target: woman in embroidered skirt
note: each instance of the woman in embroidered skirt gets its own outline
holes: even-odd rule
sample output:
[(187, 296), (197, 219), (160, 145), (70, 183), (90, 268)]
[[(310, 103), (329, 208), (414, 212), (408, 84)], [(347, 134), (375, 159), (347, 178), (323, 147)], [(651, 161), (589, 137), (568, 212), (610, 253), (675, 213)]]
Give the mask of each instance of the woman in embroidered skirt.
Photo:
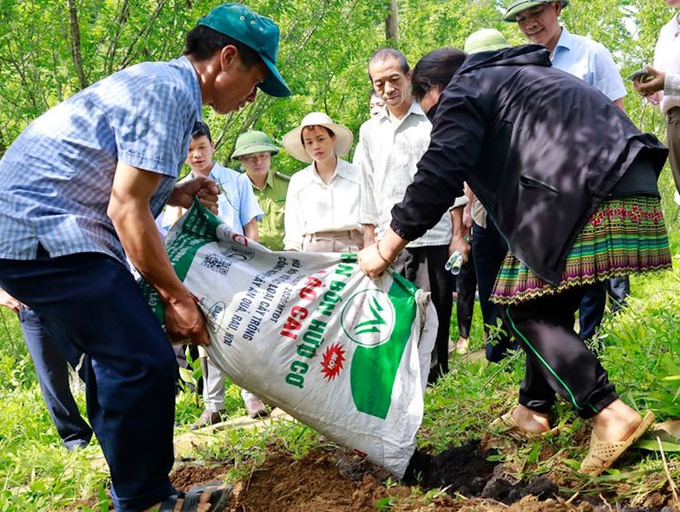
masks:
[(511, 249), (498, 275), (492, 299), (502, 305), (504, 322), (526, 352), (526, 370), (517, 406), (494, 423), (528, 436), (550, 433), (549, 414), (558, 393), (584, 418), (593, 418), (593, 431), (590, 448), (580, 471), (596, 476), (606, 469), (651, 426), (654, 416), (649, 412), (643, 417), (620, 400), (599, 361), (572, 329), (584, 285), (616, 276), (670, 268), (671, 262), (656, 181), (668, 153), (653, 135), (641, 134), (628, 118), (605, 97), (580, 80), (551, 67), (548, 51), (538, 46), (528, 45), (467, 55), (450, 47), (429, 53), (415, 66), (412, 78), (414, 94), (434, 124), (430, 148), (418, 164), (418, 172), (403, 201), (393, 208), (391, 228), (378, 243), (361, 251), (358, 262), (369, 276), (379, 276), (407, 243), (429, 228), (462, 190), (463, 182), (468, 182)]

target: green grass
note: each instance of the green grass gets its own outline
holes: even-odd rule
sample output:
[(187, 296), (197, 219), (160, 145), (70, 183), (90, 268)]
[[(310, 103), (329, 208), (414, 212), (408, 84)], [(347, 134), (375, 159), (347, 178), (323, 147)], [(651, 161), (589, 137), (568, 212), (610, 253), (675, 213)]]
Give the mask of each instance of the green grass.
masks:
[[(107, 482), (107, 474), (91, 469), (91, 459), (100, 455), (97, 444), (72, 454), (65, 452), (47, 414), (15, 318), (5, 312), (0, 325), (0, 334), (4, 348), (0, 356), (0, 510), (39, 510), (64, 508), (73, 505), (74, 501), (100, 495)], [(680, 380), (663, 380), (680, 374), (680, 268), (676, 272), (633, 278), (630, 307), (614, 317), (607, 315), (597, 344), (604, 364), (623, 399), (640, 410), (651, 408), (661, 419), (680, 416)], [(516, 403), (518, 386), (523, 374), (523, 356), (519, 354), (497, 365), (453, 355), (450, 372), (425, 396), (425, 417), (418, 444), (434, 452), (484, 436), (490, 421)], [(577, 418), (565, 402), (558, 402), (555, 419), (570, 426), (556, 438), (545, 442), (519, 443), (497, 439), (500, 460), (519, 478), (547, 473), (583, 493), (615, 492), (624, 497), (642, 496), (666, 484), (658, 452), (648, 452), (646, 457), (633, 456), (629, 465), (610, 475), (591, 481), (574, 476), (574, 470), (586, 451), (587, 423)], [(273, 448), (301, 457), (320, 444), (318, 434), (301, 424), (280, 423), (255, 431), (228, 430), (217, 433), (207, 445), (196, 451), (195, 459), (206, 461), (228, 461), (232, 468), (229, 478), (235, 480), (247, 474)], [(178, 432), (185, 431), (201, 411), (192, 393), (184, 390), (177, 399)], [(229, 385), (226, 393), (228, 414), (235, 416), (244, 414), (238, 386)], [(472, 334), (473, 348), (482, 348), (480, 319), (477, 304)], [(668, 453), (668, 464), (673, 476), (680, 477), (680, 454)], [(452, 336), (455, 332), (455, 318), (452, 322)]]
[[(70, 454), (64, 450), (44, 406), (37, 384), (34, 370), (26, 351), (16, 317), (4, 310), (0, 312), (0, 488), (0, 512), (12, 510), (55, 510), (71, 507), (76, 501), (99, 496), (106, 503), (104, 490), (109, 481), (106, 473), (92, 469), (91, 461), (102, 454), (96, 442), (86, 449)], [(680, 416), (680, 257), (678, 253), (674, 271), (632, 278), (632, 293), (628, 308), (615, 316), (606, 316), (601, 333), (594, 345), (624, 401), (640, 410), (650, 409), (656, 412), (660, 420)], [(454, 355), (451, 361), (452, 372), (426, 393), (423, 426), (418, 437), (419, 444), (434, 452), (487, 435), (489, 422), (516, 404), (518, 387), (523, 374), (523, 355), (519, 354), (497, 366)], [(583, 479), (574, 473), (587, 448), (587, 423), (577, 417), (566, 403), (558, 402), (554, 416), (557, 423), (568, 426), (555, 438), (549, 441), (520, 443), (502, 438), (492, 439), (507, 470), (521, 478), (547, 473), (566, 489), (586, 494), (611, 493), (642, 504), (648, 494), (665, 486), (666, 478), (659, 453), (655, 451), (625, 457), (620, 469), (597, 479)], [(245, 475), (263, 460), (269, 449), (281, 450), (300, 458), (320, 444), (319, 435), (301, 424), (280, 423), (256, 431), (228, 430), (217, 433), (206, 446), (196, 451), (196, 461), (228, 461), (232, 468), (229, 478), (235, 480)], [(184, 432), (202, 411), (193, 394), (186, 389), (177, 397), (177, 433)], [(673, 254), (680, 252), (677, 208), (670, 199), (663, 199), (668, 223), (673, 225), (670, 236)], [(245, 414), (238, 387), (229, 384), (226, 394), (227, 414), (236, 416)], [(481, 314), (476, 303), (471, 338), (471, 350), (483, 348)], [(674, 480), (680, 478), (680, 453), (667, 453), (668, 467)], [(661, 182), (666, 198), (671, 198), (669, 177), (665, 175)], [(457, 340), (455, 311), (451, 323), (451, 339)], [(98, 504), (92, 509), (82, 504), (80, 510), (101, 510)]]

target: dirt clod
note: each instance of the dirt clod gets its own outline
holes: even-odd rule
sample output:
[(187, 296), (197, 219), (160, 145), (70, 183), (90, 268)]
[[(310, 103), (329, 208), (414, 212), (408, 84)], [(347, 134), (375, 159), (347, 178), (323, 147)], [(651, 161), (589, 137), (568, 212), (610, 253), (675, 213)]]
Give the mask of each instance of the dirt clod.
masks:
[(474, 441), (469, 444), (452, 448), (436, 456), (417, 451), (412, 458), (404, 478), (404, 482), (410, 485), (417, 483), (426, 488), (446, 487), (449, 494), (461, 494), (465, 496), (475, 496), (480, 495), (493, 473), (497, 464), (486, 459), (495, 452), (482, 450), (478, 441)]
[(226, 472), (227, 468), (221, 465), (209, 466), (194, 464), (187, 464), (177, 467), (170, 476), (171, 482), (175, 488), (180, 491), (187, 491), (192, 487), (210, 482), (221, 480), (221, 478)]

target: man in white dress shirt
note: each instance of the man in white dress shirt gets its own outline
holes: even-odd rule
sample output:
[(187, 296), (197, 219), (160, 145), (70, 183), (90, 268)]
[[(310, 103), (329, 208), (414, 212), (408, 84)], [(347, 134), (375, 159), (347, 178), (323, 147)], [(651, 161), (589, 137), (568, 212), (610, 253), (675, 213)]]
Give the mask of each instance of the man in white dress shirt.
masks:
[[(376, 51), (370, 59), (368, 69), (374, 90), (385, 102), (386, 106), (380, 114), (370, 119), (361, 126), (357, 153), (361, 168), (362, 182), (361, 212), (359, 220), (364, 226), (365, 246), (374, 243), (389, 227), (392, 207), (403, 199), (406, 189), (413, 181), (416, 170), (416, 165), (429, 146), (432, 125), (419, 105), (414, 101), (411, 93), (409, 65), (404, 55), (394, 48), (383, 48)], [(454, 250), (470, 251), (462, 233), (452, 238), (452, 214), (462, 212), (458, 209), (445, 214), (439, 223), (420, 238), (410, 243), (393, 264), (393, 268), (420, 288), (430, 292), (438, 315), (439, 325), (429, 379), (432, 384), (440, 376), (448, 372), (448, 348), (453, 286), (452, 275), (443, 268), (449, 256)]]

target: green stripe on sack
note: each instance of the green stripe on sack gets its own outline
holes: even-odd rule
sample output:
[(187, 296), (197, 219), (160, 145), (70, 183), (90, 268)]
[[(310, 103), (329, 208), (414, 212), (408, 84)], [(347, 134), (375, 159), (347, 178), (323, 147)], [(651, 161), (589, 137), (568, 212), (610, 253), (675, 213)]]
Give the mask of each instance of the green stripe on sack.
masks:
[(375, 347), (370, 347), (357, 346), (352, 360), (350, 379), (352, 395), (357, 410), (366, 414), (380, 418), (385, 419), (390, 409), (392, 392), (397, 374), (404, 352), (409, 340), (413, 323), (417, 310), (414, 293), (415, 288), (401, 277), (395, 274), (393, 283), (387, 295), (395, 308), (395, 326), (389, 339), (384, 343)]
[[(176, 273), (181, 281), (185, 279), (198, 250), (205, 245), (217, 240), (216, 229), (223, 222), (203, 206), (195, 198), (193, 204), (184, 220), (181, 231), (166, 248), (168, 257)], [(165, 307), (157, 292), (145, 280), (141, 285), (142, 291), (160, 323), (164, 325)]]

